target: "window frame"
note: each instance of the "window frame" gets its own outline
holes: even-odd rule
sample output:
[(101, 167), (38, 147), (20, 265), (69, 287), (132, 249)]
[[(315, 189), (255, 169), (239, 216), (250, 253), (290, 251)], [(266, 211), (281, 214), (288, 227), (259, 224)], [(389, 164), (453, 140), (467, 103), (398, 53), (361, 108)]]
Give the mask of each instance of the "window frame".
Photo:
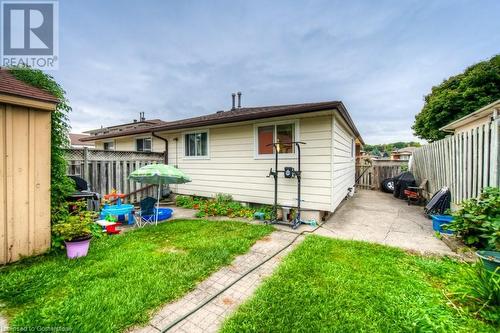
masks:
[[(140, 152), (153, 152), (153, 138), (149, 136), (145, 136), (143, 137), (135, 137), (135, 151)], [(151, 143), (150, 148), (150, 150), (144, 150), (140, 151), (138, 150), (138, 146), (137, 141), (140, 140), (146, 140), (149, 139)]]
[[(299, 123), (299, 119), (290, 119), (288, 120), (284, 120), (269, 122), (262, 122), (254, 123), (254, 159), (258, 160), (261, 159), (265, 160), (268, 159), (275, 159), (275, 151), (271, 154), (259, 154), (258, 147), (259, 149), (258, 136), (258, 128), (268, 126), (274, 126), (273, 138), (275, 138), (277, 130), (277, 125), (281, 125), (294, 124), (294, 141), (300, 141), (299, 132), (300, 134)], [(280, 153), (279, 156), (280, 159), (293, 159), (297, 158), (297, 154), (296, 147), (294, 147), (294, 153)]]
[[(106, 151), (115, 151), (116, 149), (116, 144), (115, 140), (106, 140), (108, 141), (103, 141), (103, 150)], [(105, 149), (105, 144), (109, 144), (110, 142), (113, 146), (113, 149)]]
[[(208, 129), (202, 129), (204, 130), (199, 130), (184, 132), (182, 134), (183, 159), (188, 160), (209, 160), (210, 158), (210, 130)], [(207, 153), (206, 155), (198, 156), (190, 156), (186, 155), (186, 136), (192, 134), (199, 134), (202, 133), (206, 133), (207, 135)]]

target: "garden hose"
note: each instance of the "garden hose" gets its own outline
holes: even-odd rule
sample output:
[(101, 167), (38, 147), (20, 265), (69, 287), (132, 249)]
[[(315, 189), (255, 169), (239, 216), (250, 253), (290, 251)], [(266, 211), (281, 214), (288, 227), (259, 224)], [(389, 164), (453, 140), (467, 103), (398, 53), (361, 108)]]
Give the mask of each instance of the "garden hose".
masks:
[[(197, 306), (192, 310), (177, 319), (161, 330), (161, 333), (166, 332), (199, 310), (204, 306), (226, 291), (249, 274), (266, 263), (289, 247), (300, 237), (308, 233), (312, 233), (322, 227), (325, 221), (311, 230), (305, 230), (299, 233), (286, 245), (271, 256), (266, 259), (262, 262), (253, 267), (226, 286), (208, 299)], [(294, 233), (290, 231), (280, 230), (285, 232)]]

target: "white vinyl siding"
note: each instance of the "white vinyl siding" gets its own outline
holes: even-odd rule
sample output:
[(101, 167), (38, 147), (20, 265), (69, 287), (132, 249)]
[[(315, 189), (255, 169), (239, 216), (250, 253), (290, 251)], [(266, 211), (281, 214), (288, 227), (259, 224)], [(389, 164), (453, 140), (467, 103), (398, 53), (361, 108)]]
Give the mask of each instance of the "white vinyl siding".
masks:
[(342, 118), (336, 114), (333, 116), (333, 134), (332, 165), (333, 163), (332, 176), (333, 185), (332, 192), (332, 210), (334, 210), (346, 196), (349, 188), (354, 186), (355, 180), (355, 158), (354, 153), (355, 149), (354, 136), (345, 124)]
[[(209, 144), (210, 148), (210, 160), (202, 160), (184, 159), (184, 144), (177, 144), (178, 150), (177, 155), (178, 167), (192, 177), (192, 182), (186, 184), (172, 185), (174, 193), (212, 197), (218, 193), (224, 193), (231, 194), (235, 200), (265, 204), (273, 204), (274, 184), (272, 177), (267, 177), (270, 168), (274, 168), (274, 159), (255, 159), (255, 146), (254, 137), (255, 127), (261, 123), (265, 125), (268, 121), (238, 125), (233, 124), (210, 128)], [(322, 211), (330, 211), (331, 203), (331, 132), (331, 115), (308, 117), (299, 119), (290, 117), (291, 122), (297, 120), (300, 140), (307, 142), (302, 147), (302, 207)], [(286, 205), (296, 205), (297, 191), (297, 179), (284, 179), (280, 174), (279, 183), (279, 204)], [(297, 158), (280, 158), (279, 167), (280, 171), (286, 166), (297, 168)], [(175, 164), (176, 158), (176, 146), (172, 143), (169, 147), (169, 160), (171, 164)], [(179, 137), (183, 134), (160, 133), (172, 142), (175, 137)]]

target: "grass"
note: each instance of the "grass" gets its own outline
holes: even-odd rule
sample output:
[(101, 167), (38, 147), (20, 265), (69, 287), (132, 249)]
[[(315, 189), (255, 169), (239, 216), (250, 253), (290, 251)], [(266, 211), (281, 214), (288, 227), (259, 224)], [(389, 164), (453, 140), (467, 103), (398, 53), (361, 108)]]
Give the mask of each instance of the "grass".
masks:
[(222, 266), (229, 264), (236, 255), (245, 253), (256, 240), (271, 232), (273, 227), (235, 222), (219, 222), (178, 220), (92, 242), (88, 257), (70, 261), (62, 254), (53, 254), (27, 259), (0, 269), (0, 300), (3, 304), (1, 311), (8, 317), (10, 326), (15, 331), (31, 327), (69, 328), (74, 332), (117, 332), (134, 325), (146, 323), (152, 311), (165, 303), (180, 297), (194, 287), (197, 283)]
[(496, 328), (481, 321), (451, 303), (445, 293), (451, 292), (467, 278), (463, 264), (450, 260), (411, 255), (395, 248), (355, 241), (332, 240), (317, 236), (309, 236), (284, 261), (273, 275), (259, 288), (254, 296), (240, 307), (224, 324), (221, 332), (429, 332), (498, 332)]

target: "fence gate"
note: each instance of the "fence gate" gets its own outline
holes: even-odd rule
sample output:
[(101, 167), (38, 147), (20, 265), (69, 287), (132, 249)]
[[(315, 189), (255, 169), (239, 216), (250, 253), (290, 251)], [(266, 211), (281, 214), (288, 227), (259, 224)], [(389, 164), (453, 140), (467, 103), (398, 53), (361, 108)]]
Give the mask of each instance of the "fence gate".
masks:
[(156, 196), (155, 188), (151, 186), (142, 191), (136, 191), (147, 186), (136, 182), (128, 180), (128, 175), (135, 170), (145, 165), (153, 163), (163, 163), (164, 157), (164, 153), (157, 153), (125, 151), (110, 151), (84, 148), (82, 149), (66, 149), (66, 158), (68, 165), (68, 174), (83, 177), (89, 184), (91, 190), (102, 195), (108, 193), (113, 189), (125, 194), (132, 193), (128, 198), (128, 202), (136, 202), (141, 200), (141, 197), (150, 196)]
[(356, 165), (356, 171), (357, 187), (363, 189), (380, 190), (382, 181), (388, 178), (395, 177), (405, 170), (407, 171), (408, 161), (404, 160), (368, 160), (364, 159), (359, 161)]

